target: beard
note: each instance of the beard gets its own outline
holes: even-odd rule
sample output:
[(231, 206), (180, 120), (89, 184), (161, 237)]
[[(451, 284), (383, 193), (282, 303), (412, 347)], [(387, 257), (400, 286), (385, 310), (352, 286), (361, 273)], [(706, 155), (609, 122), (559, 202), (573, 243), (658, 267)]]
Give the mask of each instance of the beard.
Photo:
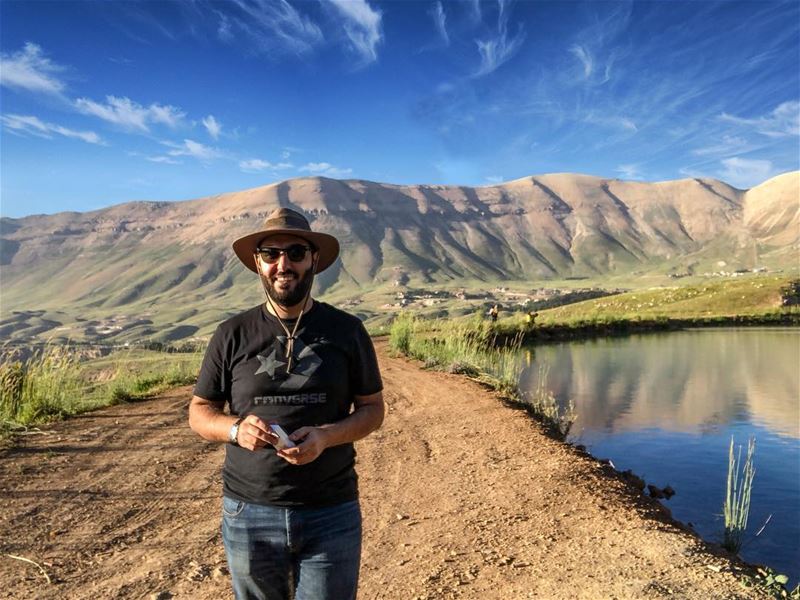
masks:
[(302, 276), (292, 269), (287, 269), (278, 273), (281, 275), (294, 275), (294, 285), (284, 289), (277, 288), (268, 276), (261, 276), (266, 291), (272, 301), (283, 307), (293, 307), (303, 302), (307, 295), (313, 283), (313, 266), (305, 271)]

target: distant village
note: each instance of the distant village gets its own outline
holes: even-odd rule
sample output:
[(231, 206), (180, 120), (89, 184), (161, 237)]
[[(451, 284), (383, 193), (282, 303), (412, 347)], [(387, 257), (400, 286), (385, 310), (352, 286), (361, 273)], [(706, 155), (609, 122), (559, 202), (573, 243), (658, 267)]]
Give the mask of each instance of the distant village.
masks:
[(431, 307), (455, 300), (460, 300), (479, 305), (488, 304), (498, 304), (507, 310), (538, 310), (569, 303), (621, 293), (623, 290), (607, 290), (596, 288), (538, 288), (525, 291), (512, 290), (506, 287), (496, 287), (488, 290), (468, 290), (463, 288), (452, 291), (444, 290), (430, 290), (411, 288), (396, 292), (393, 301), (379, 306), (384, 310), (396, 310), (400, 308), (408, 308)]

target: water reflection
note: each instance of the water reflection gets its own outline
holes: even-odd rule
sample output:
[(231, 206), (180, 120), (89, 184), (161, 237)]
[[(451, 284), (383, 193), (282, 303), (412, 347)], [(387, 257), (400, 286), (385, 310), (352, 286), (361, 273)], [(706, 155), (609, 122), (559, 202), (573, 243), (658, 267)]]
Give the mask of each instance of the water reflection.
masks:
[(677, 432), (711, 432), (735, 422), (748, 421), (794, 439), (800, 437), (800, 332), (796, 330), (747, 330), (688, 331), (599, 340), (537, 347), (532, 361), (529, 348), (526, 360), (532, 364), (522, 372), (521, 385), (523, 390), (535, 390), (539, 363), (550, 365), (547, 386), (559, 400), (573, 398), (578, 416), (572, 431), (603, 430), (609, 433), (655, 428)]
[(750, 521), (756, 529), (770, 518), (770, 524), (759, 538), (750, 530), (741, 555), (748, 561), (769, 565), (790, 577), (792, 587), (800, 581), (800, 398), (800, 329), (734, 329), (677, 332), (541, 346), (520, 358), (528, 364), (520, 381), (523, 390), (535, 390), (541, 364), (549, 366), (546, 385), (562, 404), (572, 398), (578, 418), (570, 431), (570, 439), (585, 445), (595, 456), (612, 459), (618, 470), (630, 469), (658, 486), (671, 485), (678, 494), (667, 503), (676, 519), (693, 524), (697, 532), (708, 540), (719, 542), (724, 525), (721, 515), (726, 483), (728, 446), (732, 436), (739, 445), (752, 436), (756, 438), (756, 474), (752, 496)]

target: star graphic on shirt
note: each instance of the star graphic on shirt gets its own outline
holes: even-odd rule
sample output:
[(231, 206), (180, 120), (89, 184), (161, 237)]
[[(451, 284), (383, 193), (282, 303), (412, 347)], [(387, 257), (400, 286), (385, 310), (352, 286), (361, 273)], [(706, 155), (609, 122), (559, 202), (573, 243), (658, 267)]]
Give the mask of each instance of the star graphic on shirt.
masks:
[(301, 389), (321, 365), (322, 361), (318, 355), (298, 338), (294, 342), (294, 359), (291, 373), (286, 374), (284, 369), (288, 362), (284, 356), (287, 340), (286, 336), (276, 336), (278, 347), (272, 347), (271, 351), (256, 355), (260, 365), (255, 374), (266, 373), (271, 379), (276, 380), (276, 374), (281, 375), (277, 379), (283, 380), (278, 389)]
[(255, 374), (267, 373), (270, 377), (274, 379), (276, 369), (287, 364), (285, 361), (277, 360), (277, 351), (273, 349), (272, 353), (268, 356), (257, 355), (257, 358), (261, 364)]

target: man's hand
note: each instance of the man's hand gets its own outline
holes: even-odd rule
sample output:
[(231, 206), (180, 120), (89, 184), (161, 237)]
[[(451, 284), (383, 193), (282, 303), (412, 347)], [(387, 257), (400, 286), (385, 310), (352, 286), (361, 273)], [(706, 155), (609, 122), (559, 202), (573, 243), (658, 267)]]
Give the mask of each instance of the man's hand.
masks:
[(297, 446), (277, 451), (278, 455), (288, 462), (295, 465), (303, 465), (311, 462), (318, 458), (327, 447), (327, 436), (324, 430), (316, 427), (311, 427), (305, 426), (296, 430), (289, 436), (291, 440), (295, 442)]
[(269, 425), (257, 416), (250, 414), (240, 424), (237, 437), (237, 442), (240, 447), (253, 451), (264, 447), (268, 445), (275, 445), (278, 441), (278, 437), (269, 429)]

